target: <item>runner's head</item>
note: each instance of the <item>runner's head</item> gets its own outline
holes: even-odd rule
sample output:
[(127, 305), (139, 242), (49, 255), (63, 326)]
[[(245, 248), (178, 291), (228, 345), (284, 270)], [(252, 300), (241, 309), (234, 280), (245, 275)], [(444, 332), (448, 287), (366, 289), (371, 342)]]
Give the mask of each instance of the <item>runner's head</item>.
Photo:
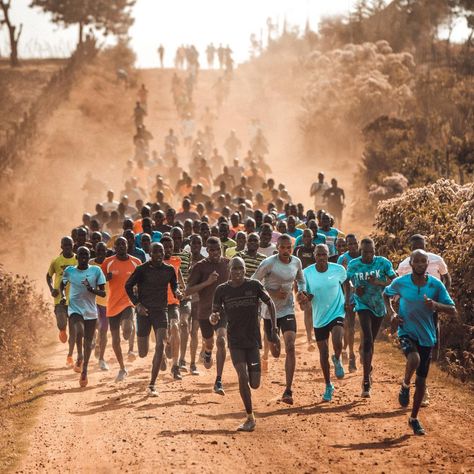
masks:
[(425, 274), (428, 267), (428, 254), (422, 249), (416, 249), (411, 253), (410, 258), (410, 264), (412, 268), (414, 274), (421, 276)]
[(363, 263), (372, 263), (373, 260), (375, 255), (375, 246), (374, 241), (370, 238), (364, 238), (363, 240), (362, 238), (360, 245), (360, 249), (361, 259)]
[(307, 226), (313, 233), (313, 238), (316, 236), (319, 230), (318, 224), (317, 224), (316, 220), (312, 219), (307, 222)]
[(258, 249), (260, 245), (260, 238), (258, 234), (256, 233), (252, 233), (248, 236), (247, 241), (247, 248), (249, 252), (257, 252)]
[(221, 256), (221, 244), (219, 239), (215, 237), (210, 237), (207, 239), (206, 246), (209, 257), (209, 260), (214, 263), (220, 262), (219, 261)]
[(90, 241), (93, 249), (95, 250), (98, 243), (102, 241), (102, 234), (98, 231), (94, 231), (91, 235)]
[(286, 234), (288, 230), (288, 227), (286, 221), (282, 220), (280, 220), (277, 225), (277, 231), (282, 234)]
[(152, 220), (150, 217), (146, 217), (142, 219), (142, 226), (143, 232), (148, 234), (151, 235), (153, 231)]
[(151, 245), (150, 254), (151, 258), (151, 262), (154, 264), (161, 264), (163, 260), (164, 256), (164, 251), (163, 246), (161, 243), (157, 242), (153, 242)]
[(127, 240), (128, 248), (128, 252), (132, 253), (135, 247), (135, 235), (133, 231), (131, 230), (127, 230), (123, 232), (123, 237)]
[(210, 236), (210, 228), (208, 223), (206, 222), (201, 222), (199, 228), (199, 233), (202, 239), (204, 245), (207, 241)]
[(143, 250), (146, 254), (150, 254), (151, 240), (151, 236), (147, 233), (142, 233), (141, 238), (141, 246)]
[(202, 239), (200, 235), (198, 234), (194, 234), (190, 236), (190, 249), (192, 256), (196, 256), (200, 255), (202, 247)]
[(233, 257), (230, 262), (230, 278), (233, 283), (240, 284), (244, 281), (245, 275), (245, 263), (243, 259), (239, 257)]
[(115, 242), (114, 248), (115, 248), (116, 255), (119, 257), (124, 257), (127, 255), (128, 247), (128, 243), (127, 238), (123, 237), (118, 237)]
[(323, 230), (327, 231), (330, 229), (331, 225), (331, 217), (329, 214), (325, 213), (321, 215), (321, 226)]
[(347, 249), (346, 240), (343, 238), (338, 238), (336, 241), (335, 245), (337, 250), (338, 255), (342, 255)]
[(171, 238), (173, 239), (174, 245), (174, 252), (179, 252), (182, 250), (183, 242), (183, 230), (179, 227), (173, 227), (170, 232)]
[(254, 219), (252, 218), (247, 218), (244, 225), (245, 230), (247, 234), (250, 234), (255, 232), (256, 228), (256, 224)]
[(283, 260), (287, 260), (291, 257), (292, 249), (292, 242), (291, 237), (287, 234), (283, 234), (278, 237), (277, 244), (277, 249), (279, 257)]
[(424, 250), (426, 249), (426, 245), (425, 238), (423, 235), (419, 234), (415, 234), (410, 237), (410, 247), (412, 251), (414, 251), (418, 249)]
[(65, 258), (69, 258), (73, 256), (73, 249), (74, 243), (72, 238), (68, 236), (66, 236), (61, 239), (61, 247), (62, 253)]
[(124, 219), (122, 227), (123, 231), (128, 230), (133, 230), (134, 223), (132, 219), (128, 218), (126, 219)]
[(87, 240), (87, 236), (88, 234), (86, 229), (82, 227), (78, 227), (80, 228), (77, 228), (76, 239), (77, 245), (80, 246), (84, 246)]
[(164, 252), (164, 259), (168, 261), (171, 257), (173, 252), (174, 247), (174, 243), (172, 238), (171, 238), (169, 234), (166, 234), (161, 238), (160, 243), (162, 244)]
[(238, 227), (238, 226), (240, 222), (240, 214), (238, 213), (233, 213), (230, 217), (231, 223), (234, 228)]
[(182, 202), (182, 207), (184, 212), (189, 212), (191, 207), (191, 202), (189, 198), (184, 198)]
[(88, 248), (84, 246), (82, 246), (77, 249), (77, 255), (78, 267), (81, 268), (87, 268), (89, 260), (90, 260), (90, 252)]
[(312, 244), (313, 237), (313, 233), (311, 229), (308, 228), (303, 231), (302, 238), (303, 243), (306, 248), (310, 248)]
[(240, 251), (244, 250), (247, 243), (247, 235), (245, 232), (241, 231), (239, 231), (238, 233), (237, 231), (235, 238), (237, 246), (236, 247), (237, 250)]
[(218, 231), (219, 237), (221, 240), (222, 241), (227, 241), (229, 234), (229, 226), (227, 222), (222, 222), (219, 224)]
[[(294, 232), (296, 228), (296, 220), (293, 214), (292, 214), (288, 216), (287, 223), (288, 231), (290, 232)], [(291, 210), (291, 207), (290, 208)]]
[(319, 172), (318, 175), (318, 179), (319, 183), (323, 183), (324, 181), (324, 174), (323, 172)]
[(325, 244), (317, 244), (315, 248), (314, 254), (316, 263), (316, 265), (321, 266), (327, 265), (328, 264), (329, 252), (328, 246)]
[(167, 224), (171, 226), (174, 226), (175, 221), (176, 211), (175, 209), (170, 207), (166, 212), (166, 216)]
[(153, 216), (155, 224), (156, 227), (160, 226), (164, 224), (165, 215), (163, 211), (161, 210), (159, 210), (155, 212)]
[(264, 248), (268, 247), (271, 241), (273, 232), (272, 229), (271, 225), (267, 223), (264, 223), (261, 228), (260, 235), (260, 246)]
[(332, 179), (331, 180), (331, 184), (333, 188), (336, 188), (338, 183), (336, 179), (334, 178)]

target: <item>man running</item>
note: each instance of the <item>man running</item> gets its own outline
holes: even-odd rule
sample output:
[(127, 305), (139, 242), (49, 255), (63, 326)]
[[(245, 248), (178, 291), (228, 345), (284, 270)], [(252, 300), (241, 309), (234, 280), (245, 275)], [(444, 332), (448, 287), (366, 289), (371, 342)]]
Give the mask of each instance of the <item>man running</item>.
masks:
[(122, 237), (118, 237), (115, 242), (115, 255), (105, 259), (101, 266), (102, 270), (106, 276), (108, 283), (109, 291), (106, 314), (108, 319), (112, 338), (112, 346), (120, 368), (115, 381), (119, 382), (124, 380), (128, 373), (125, 367), (120, 341), (120, 329), (122, 326), (123, 336), (127, 342), (133, 336), (134, 328), (134, 314), (133, 305), (125, 289), (125, 284), (137, 267), (141, 264), (140, 260), (128, 254), (127, 238)]
[[(409, 426), (413, 429), (415, 435), (424, 435), (425, 431), (418, 419), (418, 413), (423, 400), (433, 347), (436, 343), (437, 338), (434, 314), (439, 311), (452, 315), (457, 315), (454, 303), (445, 286), (440, 280), (428, 274), (429, 256), (424, 250), (417, 249), (410, 255), (410, 264), (412, 268), (412, 273), (397, 278), (384, 290), (384, 298), (388, 314), (391, 318), (394, 327), (398, 325), (398, 335), (401, 347), (407, 359), (405, 373), (399, 395), (399, 402), (402, 407), (407, 407), (410, 400), (410, 382), (416, 370), (415, 389), (412, 411), (408, 421)], [(395, 296), (399, 296), (399, 315), (396, 314), (392, 306), (391, 299)]]
[[(302, 236), (302, 245), (295, 247), (293, 254), (301, 260), (303, 270), (311, 265), (316, 263), (315, 255), (316, 245), (313, 244), (313, 233), (311, 229), (304, 229)], [(313, 335), (314, 331), (312, 311), (311, 305), (307, 304), (304, 307), (304, 321), (307, 338), (308, 348), (308, 352), (314, 352), (315, 350)]]
[[(67, 236), (61, 239), (61, 251), (60, 255), (52, 260), (47, 273), (46, 279), (51, 295), (54, 299), (54, 311), (56, 319), (57, 327), (59, 331), (59, 340), (63, 343), (68, 342), (68, 336), (66, 329), (70, 321), (68, 317), (68, 308), (67, 304), (69, 299), (69, 292), (67, 291), (65, 300), (61, 299), (60, 288), (63, 274), (66, 267), (77, 265), (77, 259), (73, 252), (73, 241), (71, 237)], [(71, 326), (69, 326), (69, 345), (66, 363), (68, 367), (74, 367), (73, 354), (75, 343), (75, 338), (71, 333)]]
[[(77, 371), (81, 372), (79, 383), (82, 388), (88, 385), (87, 369), (92, 349), (92, 343), (95, 332), (98, 314), (97, 316), (96, 296), (106, 297), (105, 286), (106, 280), (102, 271), (98, 266), (89, 266), (90, 252), (87, 247), (79, 247), (77, 251), (77, 265), (67, 267), (64, 271), (61, 282), (60, 289), (61, 299), (65, 300), (64, 290), (66, 285), (69, 284), (69, 297), (68, 314), (72, 330), (72, 334), (75, 338), (78, 351), (78, 359), (76, 363)], [(82, 343), (84, 343), (84, 353), (82, 357)]]
[(214, 331), (216, 334), (216, 344), (217, 348), (216, 359), (217, 372), (214, 387), (214, 392), (221, 395), (226, 395), (222, 383), (222, 375), (226, 354), (226, 347), (225, 343), (226, 331), (226, 322), (225, 318), (221, 318), (217, 324), (213, 326), (210, 322), (209, 318), (212, 312), (212, 302), (215, 290), (218, 285), (227, 281), (229, 274), (229, 260), (221, 256), (221, 244), (219, 239), (215, 237), (208, 237), (206, 244), (208, 257), (197, 263), (193, 266), (188, 279), (188, 285), (186, 291), (186, 297), (197, 293), (199, 295), (198, 310), (198, 315), (201, 332), (205, 342), (205, 348), (203, 362), (206, 369), (212, 368), (212, 351), (214, 344)]
[[(346, 307), (346, 315), (344, 323), (344, 343), (342, 355), (343, 362), (349, 360), (349, 372), (352, 373), (357, 370), (356, 357), (354, 351), (355, 325), (355, 320), (353, 288), (351, 286), (350, 305)], [(346, 243), (348, 250), (338, 257), (337, 263), (347, 269), (348, 264), (354, 259), (360, 257), (359, 244), (357, 237), (353, 234), (348, 234), (346, 237)], [(347, 349), (349, 349), (349, 356), (347, 356)]]
[(372, 361), (374, 350), (374, 343), (386, 312), (382, 293), (384, 288), (397, 276), (390, 261), (384, 257), (375, 255), (375, 246), (373, 240), (368, 237), (361, 240), (360, 250), (361, 256), (352, 260), (347, 266), (346, 297), (346, 307), (351, 306), (349, 282), (354, 286), (354, 310), (358, 313), (362, 334), (362, 348), (363, 380), (361, 397), (370, 399), (372, 384)]
[(245, 277), (250, 279), (256, 271), (262, 261), (265, 260), (266, 256), (258, 252), (258, 249), (260, 245), (260, 239), (258, 233), (252, 233), (248, 236), (247, 243), (247, 249), (236, 253), (236, 256), (240, 257), (244, 261), (245, 265)]
[(255, 389), (259, 387), (261, 378), (260, 357), (261, 339), (258, 312), (259, 314), (259, 300), (266, 304), (270, 313), (271, 329), (271, 340), (275, 341), (277, 338), (275, 308), (274, 303), (260, 282), (245, 277), (246, 269), (244, 261), (238, 257), (234, 257), (230, 263), (230, 281), (218, 286), (214, 295), (213, 304), (213, 312), (210, 318), (211, 324), (217, 325), (222, 318), (226, 320), (228, 325), (227, 334), (231, 359), (238, 376), (240, 395), (244, 404), (247, 415), (247, 420), (236, 429), (240, 431), (254, 431), (256, 424), (255, 417), (253, 411), (250, 387)]
[(346, 280), (346, 270), (340, 265), (328, 261), (329, 253), (327, 245), (323, 244), (318, 244), (315, 249), (315, 257), (316, 263), (307, 267), (304, 272), (307, 293), (312, 305), (313, 324), (320, 357), (320, 363), (326, 385), (323, 401), (331, 401), (335, 389), (330, 379), (329, 348), (328, 339), (331, 332), (334, 351), (332, 357), (336, 377), (341, 380), (344, 376), (344, 369), (341, 360), (341, 356), (344, 332), (344, 319), (345, 313), (344, 306), (345, 300), (342, 285)]
[[(147, 356), (149, 348), (149, 337), (152, 327), (155, 334), (156, 343), (152, 366), (150, 382), (147, 391), (150, 396), (158, 396), (155, 384), (160, 368), (163, 357), (164, 345), (167, 339), (168, 321), (167, 315), (168, 297), (168, 287), (170, 286), (175, 297), (180, 298), (176, 274), (173, 267), (163, 262), (164, 254), (163, 244), (154, 242), (151, 246), (151, 260), (137, 267), (125, 284), (125, 289), (132, 303), (136, 306), (137, 316), (137, 336), (139, 355), (142, 359)], [(133, 291), (136, 286), (137, 292)]]
[(323, 196), (325, 192), (329, 189), (329, 183), (325, 182), (325, 178), (324, 173), (320, 172), (318, 174), (318, 181), (312, 184), (310, 191), (310, 196), (314, 198), (314, 210), (316, 211), (320, 210), (324, 208), (324, 201)]
[[(293, 286), (296, 281), (298, 291), (297, 295), (298, 299), (304, 296), (305, 284), (301, 261), (296, 257), (292, 255), (292, 241), (290, 235), (284, 234), (278, 238), (277, 247), (278, 254), (265, 259), (260, 265), (252, 278), (261, 281), (275, 303), (278, 329), (282, 331), (285, 345), (286, 357), (285, 363), (286, 387), (282, 397), (282, 401), (289, 404), (293, 404), (292, 384), (296, 363), (295, 347), (296, 331), (296, 323), (293, 292)], [(266, 337), (269, 342), (269, 348), (273, 355), (279, 355), (279, 347), (277, 343), (271, 342), (271, 322), (269, 317), (265, 312), (264, 317), (264, 328)], [(264, 357), (268, 359), (268, 349), (264, 349)]]
[(343, 189), (338, 187), (338, 182), (334, 177), (331, 181), (331, 187), (324, 192), (323, 197), (327, 203), (327, 208), (329, 212), (333, 215), (339, 227), (342, 223), (342, 212), (345, 205), (345, 194)]

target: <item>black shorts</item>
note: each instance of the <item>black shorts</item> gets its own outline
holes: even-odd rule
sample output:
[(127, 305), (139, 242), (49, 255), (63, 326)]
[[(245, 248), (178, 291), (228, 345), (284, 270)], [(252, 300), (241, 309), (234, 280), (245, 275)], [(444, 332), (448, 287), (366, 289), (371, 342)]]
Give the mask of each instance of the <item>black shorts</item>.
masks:
[(238, 348), (229, 348), (232, 362), (235, 368), (237, 364), (245, 363), (247, 366), (249, 372), (261, 372), (260, 357), (260, 351), (258, 347), (253, 348), (242, 349)]
[(91, 341), (94, 336), (97, 324), (98, 319), (84, 319), (82, 315), (77, 313), (74, 313), (69, 316), (69, 323), (71, 327), (78, 323), (82, 323), (84, 327), (84, 339)]
[(407, 336), (401, 336), (399, 340), (401, 348), (406, 357), (411, 353), (416, 352), (419, 354), (420, 359), (420, 363), (416, 371), (416, 375), (423, 378), (426, 378), (428, 374), (432, 356), (432, 347), (421, 346), (415, 341)]
[(316, 341), (321, 341), (329, 339), (329, 335), (333, 328), (338, 326), (340, 327), (344, 327), (344, 318), (340, 317), (337, 317), (328, 324), (327, 325), (320, 328), (314, 328), (314, 330)]
[(132, 306), (129, 306), (116, 315), (112, 316), (113, 317), (108, 317), (108, 320), (111, 331), (115, 331), (120, 329), (121, 322), (127, 320), (132, 320), (133, 322), (134, 311)]
[(137, 316), (137, 337), (149, 337), (152, 327), (156, 333), (156, 331), (161, 328), (167, 329), (168, 323), (167, 312), (165, 308), (161, 310), (148, 310), (148, 315), (144, 316), (139, 314)]
[[(288, 315), (277, 319), (277, 327), (283, 334), (288, 331), (292, 331), (296, 333), (297, 330), (296, 319), (295, 315)], [(269, 340), (271, 336), (271, 329), (272, 327), (270, 319), (264, 319), (264, 329), (267, 339)]]
[(218, 322), (215, 326), (212, 325), (208, 319), (201, 319), (199, 320), (199, 324), (202, 336), (205, 339), (209, 339), (213, 337), (215, 331), (216, 331), (221, 328), (226, 328), (227, 326), (227, 322), (226, 318), (221, 317)]

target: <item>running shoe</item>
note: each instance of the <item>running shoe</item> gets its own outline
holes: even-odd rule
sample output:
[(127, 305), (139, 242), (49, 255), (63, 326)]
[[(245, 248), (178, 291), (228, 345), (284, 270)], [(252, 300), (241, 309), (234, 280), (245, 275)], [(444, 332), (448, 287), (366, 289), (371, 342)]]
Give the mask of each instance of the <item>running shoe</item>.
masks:
[(174, 380), (182, 380), (182, 375), (181, 377), (179, 366), (177, 365), (173, 365), (171, 369), (171, 373), (173, 376)]
[(256, 421), (251, 419), (247, 419), (244, 423), (238, 426), (237, 431), (250, 432), (254, 431), (254, 430), (256, 426)]
[(83, 363), (83, 359), (77, 359), (76, 363), (74, 364), (74, 368), (73, 368), (76, 373), (81, 373), (82, 371)]
[(60, 342), (65, 343), (67, 342), (68, 338), (67, 334), (66, 329), (64, 329), (59, 331), (59, 338)]
[(120, 382), (124, 381), (124, 380), (128, 374), (128, 373), (127, 369), (120, 369), (116, 377), (115, 382)]
[(425, 388), (425, 392), (421, 405), (423, 407), (428, 407), (430, 404), (430, 394), (427, 387)]
[(349, 359), (349, 372), (352, 373), (357, 372), (356, 359), (355, 355), (351, 355)]
[(82, 372), (80, 377), (79, 382), (80, 387), (86, 387), (88, 383), (87, 373)]
[(221, 395), (225, 395), (225, 392), (223, 386), (222, 381), (218, 380), (216, 380), (214, 387), (214, 392), (217, 394)]
[(66, 362), (66, 366), (70, 368), (72, 368), (74, 365), (73, 357), (71, 356), (67, 356)]
[(190, 367), (190, 374), (194, 376), (196, 376), (200, 375), (200, 374), (196, 366), (196, 364), (191, 364)]
[(405, 386), (402, 382), (398, 398), (400, 406), (405, 407), (409, 406), (410, 394), (410, 386)]
[(171, 345), (168, 341), (165, 346), (165, 354), (167, 359), (171, 359), (172, 358), (172, 354)]
[(184, 372), (188, 372), (188, 370), (186, 366), (186, 361), (184, 359), (180, 359), (178, 365), (179, 366), (179, 370)]
[(127, 355), (128, 361), (132, 362), (132, 361), (136, 360), (137, 357), (136, 352), (129, 350)]
[(281, 400), (281, 401), (290, 405), (293, 405), (294, 401), (293, 402), (292, 390), (288, 389), (286, 389), (283, 394)]
[(204, 352), (203, 363), (203, 364), (206, 369), (210, 369), (212, 366), (212, 353), (210, 352)]
[(307, 348), (308, 352), (314, 352), (316, 350), (316, 346), (311, 342), (309, 342)]
[(412, 428), (415, 435), (425, 435), (425, 431), (421, 424), (417, 418), (413, 419), (414, 418), (409, 417), (408, 422), (409, 426)]
[(109, 367), (105, 360), (101, 359), (98, 362), (98, 363), (100, 370), (104, 371), (108, 371), (109, 369)]
[(267, 372), (268, 370), (268, 358), (266, 358), (266, 359), (262, 357), (261, 362), (261, 367), (262, 371)]
[(362, 386), (362, 390), (361, 397), (364, 398), (370, 398), (371, 396), (371, 386), (370, 382), (363, 382)]
[(163, 354), (162, 358), (162, 362), (161, 363), (160, 369), (162, 372), (166, 371), (167, 367), (167, 363), (166, 358)]
[(331, 383), (326, 385), (325, 391), (323, 395), (323, 400), (327, 402), (328, 402), (332, 401), (332, 397), (335, 389), (334, 385)]
[(147, 389), (147, 392), (148, 396), (154, 397), (158, 397), (158, 392), (155, 387), (154, 385), (149, 385)]
[(343, 350), (341, 353), (341, 355), (342, 363), (345, 364), (348, 362), (348, 355), (347, 351)]
[(335, 374), (338, 379), (340, 379), (344, 378), (345, 372), (344, 373), (344, 368), (339, 358), (338, 360), (335, 355), (332, 355), (332, 361), (334, 365), (335, 370)]

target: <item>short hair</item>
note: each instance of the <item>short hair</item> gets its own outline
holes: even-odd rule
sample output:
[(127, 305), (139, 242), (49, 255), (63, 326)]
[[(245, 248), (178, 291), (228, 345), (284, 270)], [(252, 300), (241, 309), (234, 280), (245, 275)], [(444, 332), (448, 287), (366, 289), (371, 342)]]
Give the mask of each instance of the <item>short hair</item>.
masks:
[(349, 233), (351, 234), (347, 234), (346, 237), (346, 242), (347, 240), (347, 239), (352, 238), (356, 240), (357, 240), (357, 238), (355, 234)]
[(232, 267), (237, 263), (238, 263), (245, 269), (246, 267), (245, 262), (241, 257), (237, 256), (234, 256), (230, 261), (230, 267)]
[(220, 248), (221, 244), (220, 239), (219, 239), (216, 237), (212, 236), (207, 239), (206, 246), (212, 245), (214, 244), (219, 246)]
[(161, 237), (160, 241), (163, 245), (164, 242), (169, 242), (173, 243), (173, 240), (171, 236), (167, 234), (166, 234)]
[(284, 240), (292, 242), (292, 239), (290, 235), (285, 233), (285, 234), (280, 235), (277, 240), (277, 244), (279, 244)]
[(366, 237), (361, 240), (360, 245), (371, 245), (375, 246), (374, 240), (368, 237)]
[(152, 242), (150, 248), (150, 253), (153, 253), (153, 250), (157, 247), (161, 248), (162, 251), (164, 251), (163, 245), (159, 242)]
[(324, 244), (317, 244), (315, 247), (314, 253), (316, 253), (318, 249), (324, 249), (327, 254), (329, 255), (329, 249), (328, 245)]
[(427, 252), (425, 250), (419, 249), (415, 249), (410, 255), (409, 262), (411, 263), (416, 255), (421, 255), (423, 256), (428, 260), (429, 257)]
[(415, 234), (411, 236), (409, 240), (411, 241), (409, 242), (418, 241), (424, 241), (426, 240), (425, 236), (424, 236), (420, 234)]
[(202, 245), (202, 237), (198, 234), (192, 234), (189, 238), (191, 244), (192, 241), (196, 241), (197, 239)]

